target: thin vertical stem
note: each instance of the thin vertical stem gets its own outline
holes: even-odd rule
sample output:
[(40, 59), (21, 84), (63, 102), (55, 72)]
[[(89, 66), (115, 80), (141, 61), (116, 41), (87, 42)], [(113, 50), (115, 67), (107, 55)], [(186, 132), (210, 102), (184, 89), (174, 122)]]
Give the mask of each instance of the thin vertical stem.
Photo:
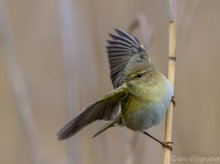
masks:
[[(170, 81), (174, 89), (175, 74), (176, 56), (176, 21), (177, 15), (176, 0), (169, 0), (169, 54), (168, 73), (168, 78)], [(164, 137), (165, 142), (169, 142), (171, 141), (172, 133), (172, 125), (173, 109), (174, 105), (175, 104), (171, 103), (166, 114), (165, 129), (165, 139)], [(171, 151), (170, 150), (165, 148), (164, 151), (164, 157), (163, 164), (170, 164)]]

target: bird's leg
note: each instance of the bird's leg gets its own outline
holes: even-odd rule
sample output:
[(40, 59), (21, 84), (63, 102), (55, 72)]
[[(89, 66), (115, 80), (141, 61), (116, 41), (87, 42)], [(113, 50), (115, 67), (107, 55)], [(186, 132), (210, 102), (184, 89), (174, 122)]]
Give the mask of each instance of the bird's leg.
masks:
[(170, 150), (171, 152), (172, 150), (172, 146), (169, 145), (174, 143), (172, 142), (162, 142), (148, 133), (146, 132), (141, 132), (144, 134), (148, 136), (156, 141), (161, 144), (163, 148), (166, 148)]
[(173, 95), (171, 101), (173, 104), (174, 107), (176, 104), (175, 100), (174, 99), (175, 97)]

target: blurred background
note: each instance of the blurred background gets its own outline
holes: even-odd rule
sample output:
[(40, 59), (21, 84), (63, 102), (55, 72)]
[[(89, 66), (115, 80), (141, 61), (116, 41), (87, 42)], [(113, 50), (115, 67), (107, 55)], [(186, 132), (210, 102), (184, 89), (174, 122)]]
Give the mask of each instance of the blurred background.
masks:
[[(56, 140), (56, 133), (67, 121), (78, 113), (86, 106), (112, 89), (109, 73), (107, 55), (105, 49), (106, 39), (109, 39), (108, 33), (114, 33), (114, 28), (120, 28), (138, 37), (143, 43), (151, 55), (153, 63), (167, 76), (168, 50), (168, 0), (85, 0), (40, 0), (36, 1), (24, 0), (0, 0), (0, 130), (0, 163), (9, 164), (106, 164), (114, 163), (119, 164), (127, 164), (162, 163), (163, 151), (160, 145), (142, 134), (136, 134), (124, 128), (112, 128), (93, 140), (92, 136), (103, 124), (102, 120), (92, 124), (70, 139), (62, 142)], [(220, 109), (219, 105), (220, 99), (220, 63), (220, 0), (209, 1), (205, 0), (179, 0), (177, 4), (178, 13), (176, 82), (175, 87), (176, 106), (174, 110), (173, 127), (173, 142), (172, 163), (195, 163), (198, 157), (214, 158), (218, 157), (217, 161), (211, 161), (202, 163), (220, 163), (220, 133), (219, 128)], [(164, 121), (158, 126), (151, 128), (148, 132), (162, 140), (164, 133)], [(190, 157), (195, 159), (190, 161)]]

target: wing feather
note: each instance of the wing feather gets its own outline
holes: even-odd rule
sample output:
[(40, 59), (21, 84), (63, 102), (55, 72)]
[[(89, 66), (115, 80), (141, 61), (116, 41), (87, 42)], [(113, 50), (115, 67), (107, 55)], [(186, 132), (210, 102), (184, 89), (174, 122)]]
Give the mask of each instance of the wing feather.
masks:
[(132, 36), (121, 30), (117, 29), (115, 29), (117, 35), (111, 34), (109, 34), (112, 40), (107, 40), (108, 45), (106, 47), (108, 55), (110, 67), (111, 74), (111, 78), (114, 88), (118, 87), (121, 83), (123, 80), (123, 74), (127, 65), (133, 56), (138, 55), (141, 53), (147, 55), (145, 50), (138, 40), (138, 39)]
[(79, 130), (97, 120), (113, 120), (116, 116), (117, 115), (121, 99), (127, 94), (127, 88), (124, 84), (123, 86), (117, 88), (111, 92), (101, 99), (89, 106), (81, 113), (66, 124), (57, 134), (59, 140), (62, 140), (67, 138), (73, 135), (79, 131)]

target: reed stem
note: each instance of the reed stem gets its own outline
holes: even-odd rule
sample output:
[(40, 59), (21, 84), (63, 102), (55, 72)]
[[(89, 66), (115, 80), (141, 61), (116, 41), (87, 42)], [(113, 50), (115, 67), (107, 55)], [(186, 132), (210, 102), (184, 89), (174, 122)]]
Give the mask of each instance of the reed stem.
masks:
[[(168, 79), (173, 87), (174, 90), (174, 88), (175, 76), (176, 55), (176, 23), (177, 15), (176, 0), (169, 0), (169, 54), (168, 59), (169, 57), (168, 70)], [(165, 127), (165, 131), (164, 142), (171, 142), (172, 136), (172, 127), (173, 109), (174, 105), (175, 104), (171, 103), (166, 114)], [(170, 164), (171, 155), (171, 151), (168, 149), (164, 148), (164, 155), (163, 164)], [(174, 91), (173, 89), (173, 93)]]

